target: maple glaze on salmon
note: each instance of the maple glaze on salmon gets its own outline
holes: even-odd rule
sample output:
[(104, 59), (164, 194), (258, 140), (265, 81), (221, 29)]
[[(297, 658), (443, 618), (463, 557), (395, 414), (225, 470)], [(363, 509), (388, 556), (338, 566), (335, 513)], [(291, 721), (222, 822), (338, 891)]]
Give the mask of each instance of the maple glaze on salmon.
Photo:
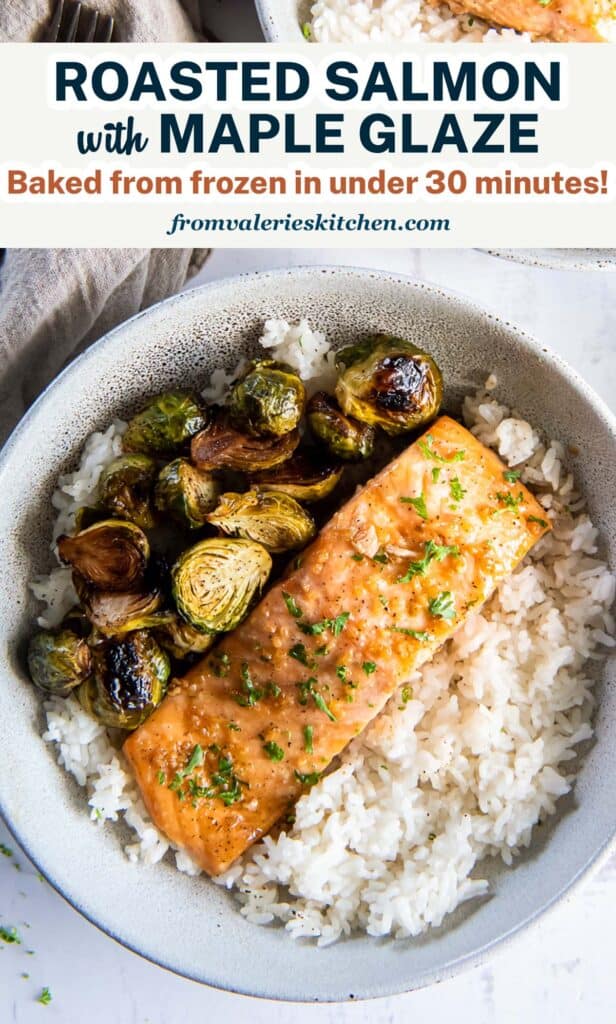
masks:
[[(544, 0), (446, 0), (448, 7), (456, 14), (467, 13), (481, 18), (490, 23), (513, 29), (522, 33), (528, 33), (538, 39), (546, 39), (558, 42), (599, 42), (606, 41), (601, 29), (601, 19), (614, 18), (614, 7), (610, 0)], [(437, 7), (441, 0), (434, 0), (433, 5)]]
[(477, 609), (549, 528), (539, 503), (494, 454), (458, 423), (444, 416), (341, 508), (301, 556), (301, 565), (271, 589), (243, 624), (175, 685), (157, 710), (125, 741), (124, 748), (154, 823), (176, 844), (184, 848), (210, 875), (224, 871), (250, 844), (267, 832), (338, 754), (376, 716), (396, 689), (459, 627), (471, 609)]

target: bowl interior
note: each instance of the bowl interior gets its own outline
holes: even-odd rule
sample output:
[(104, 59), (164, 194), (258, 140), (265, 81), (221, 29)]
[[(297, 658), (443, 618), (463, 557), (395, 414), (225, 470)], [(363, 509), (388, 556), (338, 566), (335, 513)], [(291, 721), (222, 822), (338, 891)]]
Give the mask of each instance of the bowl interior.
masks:
[(255, 0), (256, 7), (263, 33), (267, 41), (292, 43), (305, 42), (301, 29), (302, 24), (310, 21), (310, 9), (312, 5), (312, 0)]
[(50, 499), (58, 473), (70, 465), (88, 433), (132, 409), (143, 396), (173, 385), (202, 386), (215, 366), (231, 367), (254, 345), (266, 317), (306, 318), (339, 345), (376, 328), (409, 337), (430, 350), (444, 370), (447, 407), (454, 408), (465, 393), (496, 372), (502, 397), (553, 438), (562, 438), (580, 451), (573, 464), (596, 521), (602, 525), (604, 552), (615, 565), (616, 523), (613, 419), (599, 401), (556, 357), (523, 337), (518, 331), (460, 299), (402, 277), (361, 270), (312, 268), (243, 277), (194, 290), (136, 317), (105, 338), (64, 372), (22, 421), (0, 458), (1, 527), (0, 534), (0, 614), (6, 641), (0, 653), (0, 745), (6, 770), (0, 777), (0, 803), (10, 827), (54, 885), (88, 917), (131, 948), (180, 973), (223, 988), (261, 996), (299, 1000), (328, 1000), (377, 996), (402, 991), (443, 978), (464, 963), (478, 961), (487, 947), (513, 933), (557, 899), (606, 847), (614, 831), (616, 812), (604, 795), (616, 788), (616, 687), (608, 685), (614, 667), (607, 667), (601, 680), (596, 742), (586, 756), (573, 796), (512, 871), (493, 866), (494, 888), (490, 898), (463, 906), (445, 925), (417, 940), (394, 942), (354, 937), (322, 951), (307, 942), (293, 943), (280, 927), (258, 928), (242, 919), (231, 896), (206, 879), (181, 875), (170, 863), (137, 869), (126, 860), (117, 828), (93, 826), (85, 812), (83, 794), (54, 762), (52, 749), (42, 742), (39, 702), (23, 671), (23, 645), (35, 612), (27, 591), (27, 580), (49, 567)]

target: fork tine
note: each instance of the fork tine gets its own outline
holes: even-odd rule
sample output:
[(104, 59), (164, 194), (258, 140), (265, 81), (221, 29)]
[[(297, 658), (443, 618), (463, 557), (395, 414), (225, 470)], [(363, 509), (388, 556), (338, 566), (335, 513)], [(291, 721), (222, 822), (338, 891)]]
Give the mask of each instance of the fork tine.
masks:
[(58, 0), (50, 23), (44, 37), (44, 41), (52, 43), (57, 41), (64, 10), (64, 0)]
[(68, 43), (72, 43), (76, 41), (77, 32), (80, 18), (82, 5), (81, 2), (76, 2), (70, 14), (70, 18), (66, 32), (63, 40)]
[(86, 9), (85, 13), (89, 14), (89, 22), (83, 35), (83, 42), (90, 43), (94, 41), (99, 18), (99, 15), (97, 11), (92, 9)]
[(97, 43), (106, 43), (111, 42), (114, 30), (114, 18), (111, 16), (106, 16), (99, 19), (99, 27), (96, 40)]

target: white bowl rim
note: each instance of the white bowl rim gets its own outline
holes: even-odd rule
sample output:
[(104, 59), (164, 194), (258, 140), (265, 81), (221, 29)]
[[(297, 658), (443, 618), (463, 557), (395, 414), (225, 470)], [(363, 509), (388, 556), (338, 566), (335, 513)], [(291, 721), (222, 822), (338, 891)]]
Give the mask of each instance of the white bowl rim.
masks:
[[(540, 342), (525, 330), (500, 317), (466, 296), (411, 275), (392, 271), (336, 264), (318, 264), (245, 272), (217, 279), (168, 297), (139, 312), (111, 329), (65, 367), (45, 388), (20, 419), (0, 450), (0, 491), (7, 458), (19, 444), (23, 433), (50, 393), (76, 370), (97, 357), (98, 350), (129, 325), (147, 316), (160, 307), (181, 303), (186, 295), (205, 294), (218, 288), (249, 280), (341, 272), (348, 275), (399, 282), (455, 304), (464, 310), (490, 319), (513, 334), (522, 347), (554, 364), (566, 380), (595, 410), (611, 433), (616, 437), (616, 416), (603, 400), (557, 352)], [(384, 990), (352, 998), (357, 1002), (410, 992), (453, 977), (466, 968), (479, 966), (490, 956), (504, 949), (555, 909), (594, 876), (616, 849), (616, 827), (612, 834), (560, 889), (547, 902), (496, 938), (439, 968), (427, 969), (411, 988), (391, 986)], [(44, 853), (39, 853), (35, 843), (12, 824), (5, 812), (0, 778), (0, 815), (9, 832), (51, 887), (84, 918), (120, 945), (148, 961), (179, 976), (219, 990), (268, 1001), (307, 1004), (305, 999), (280, 996), (222, 984), (197, 974), (182, 971), (171, 963), (144, 950), (115, 932), (112, 925), (80, 906), (79, 899), (63, 889), (45, 869)], [(313, 1002), (338, 1003), (351, 1001), (346, 996), (326, 997)]]

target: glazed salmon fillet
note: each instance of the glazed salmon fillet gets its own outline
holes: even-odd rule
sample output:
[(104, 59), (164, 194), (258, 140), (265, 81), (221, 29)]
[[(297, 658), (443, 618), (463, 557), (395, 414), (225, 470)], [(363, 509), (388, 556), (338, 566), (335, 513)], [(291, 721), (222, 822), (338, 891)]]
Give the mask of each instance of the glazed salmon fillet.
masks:
[(421, 437), (360, 490), (333, 517), (299, 559), (299, 565), (276, 583), (244, 622), (172, 688), (157, 710), (125, 741), (124, 748), (154, 823), (211, 875), (220, 873), (293, 808), (294, 802), (355, 736), (378, 714), (396, 689), (452, 635), (472, 610), (477, 610), (549, 527), (539, 503), (497, 457), (456, 421), (443, 416)]
[[(481, 18), (491, 23), (529, 34), (536, 38), (548, 39), (558, 42), (599, 42), (606, 41), (602, 28), (602, 21), (615, 18), (615, 9), (611, 0), (547, 0), (452, 0), (447, 0), (447, 6), (456, 14), (467, 13)], [(434, 0), (435, 7), (441, 0)]]

